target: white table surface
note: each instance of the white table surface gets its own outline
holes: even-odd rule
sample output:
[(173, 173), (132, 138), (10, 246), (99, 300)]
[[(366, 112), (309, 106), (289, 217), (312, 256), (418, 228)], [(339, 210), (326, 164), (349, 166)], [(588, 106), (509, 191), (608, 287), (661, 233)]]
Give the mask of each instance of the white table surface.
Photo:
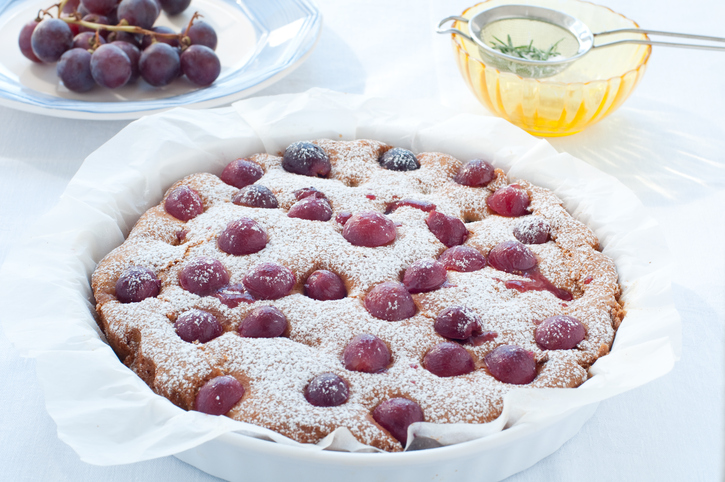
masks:
[[(673, 256), (673, 297), (683, 322), (683, 356), (671, 373), (647, 385), (601, 403), (595, 416), (563, 448), (529, 469), (511, 477), (510, 481), (706, 481), (723, 480), (725, 382), (725, 137), (723, 81), (725, 77), (725, 52), (655, 48), (643, 80), (627, 103), (607, 119), (574, 136), (549, 140), (555, 146), (618, 178), (634, 191), (660, 224)], [(458, 14), (473, 3), (465, 0), (318, 0), (325, 22), (318, 46), (305, 63), (287, 77), (256, 95), (302, 92), (314, 86), (379, 97), (424, 98), (473, 113), (487, 114), (468, 90), (457, 72), (448, 37), (434, 34), (434, 26), (446, 15)], [(0, 107), (0, 264), (21, 241), (28, 227), (54, 205), (85, 157), (128, 124), (124, 121), (77, 121), (38, 116)], [(0, 330), (0, 480), (32, 480), (163, 480), (206, 481), (214, 478), (172, 457), (124, 466), (100, 467), (86, 464), (57, 437), (55, 424), (45, 410), (43, 394), (35, 375), (34, 360), (21, 358)], [(725, 4), (711, 0), (676, 1), (672, 0), (598, 0), (647, 28), (725, 36)]]

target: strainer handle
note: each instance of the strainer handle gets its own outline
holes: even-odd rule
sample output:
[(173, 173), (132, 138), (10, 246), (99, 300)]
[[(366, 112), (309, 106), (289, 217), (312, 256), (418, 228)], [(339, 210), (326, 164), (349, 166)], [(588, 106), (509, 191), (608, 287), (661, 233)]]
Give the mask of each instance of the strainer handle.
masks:
[[(714, 42), (725, 42), (725, 38), (699, 35), (688, 34), (633, 28), (625, 28), (616, 30), (594, 33), (594, 37), (623, 33), (633, 33), (664, 36)], [(593, 48), (605, 47), (623, 44), (657, 45), (666, 46), (687, 48), (725, 51), (725, 46), (721, 46), (697, 44), (692, 44), (672, 42), (632, 39), (625, 39), (604, 44), (594, 45)]]
[(469, 23), (469, 19), (461, 16), (449, 16), (440, 21), (437, 28), (436, 32), (440, 34), (454, 33), (460, 35), (468, 40), (472, 42), (474, 41), (469, 35), (457, 29), (453, 28), (443, 29), (442, 26), (446, 23), (450, 21), (460, 21), (465, 23)]

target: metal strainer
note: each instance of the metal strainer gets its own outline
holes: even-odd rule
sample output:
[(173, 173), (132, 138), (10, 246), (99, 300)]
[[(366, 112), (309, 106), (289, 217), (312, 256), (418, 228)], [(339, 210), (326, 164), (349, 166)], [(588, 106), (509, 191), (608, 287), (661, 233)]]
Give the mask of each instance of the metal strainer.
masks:
[[(437, 33), (456, 33), (477, 44), (482, 60), (500, 70), (514, 73), (522, 77), (533, 78), (546, 78), (557, 74), (565, 69), (592, 49), (624, 44), (633, 44), (656, 45), (725, 51), (725, 46), (721, 46), (653, 41), (646, 39), (625, 39), (597, 45), (593, 45), (595, 38), (607, 35), (628, 33), (657, 35), (715, 42), (725, 42), (725, 38), (667, 32), (633, 28), (620, 29), (596, 33), (592, 33), (588, 26), (581, 21), (563, 12), (547, 8), (525, 5), (505, 5), (491, 8), (480, 12), (469, 19), (461, 16), (451, 16), (444, 19), (438, 25)], [(512, 45), (534, 45), (540, 49), (546, 49), (553, 45), (558, 54), (543, 60), (530, 57), (520, 57), (504, 53), (492, 46), (508, 43), (510, 38)], [(470, 35), (454, 28), (442, 29), (444, 23), (455, 20), (468, 24)]]

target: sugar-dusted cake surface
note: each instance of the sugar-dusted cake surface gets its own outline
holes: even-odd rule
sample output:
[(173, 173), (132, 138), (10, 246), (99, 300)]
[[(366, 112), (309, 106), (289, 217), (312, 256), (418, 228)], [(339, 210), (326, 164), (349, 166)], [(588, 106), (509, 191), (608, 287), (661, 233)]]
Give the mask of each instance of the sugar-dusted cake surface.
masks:
[[(144, 213), (124, 243), (101, 261), (92, 279), (101, 329), (121, 360), (158, 393), (184, 409), (193, 410), (201, 387), (216, 377), (230, 375), (243, 386), (243, 397), (226, 413), (229, 417), (266, 427), (298, 441), (315, 443), (338, 427), (347, 427), (361, 442), (388, 451), (402, 450), (401, 443), (373, 418), (373, 410), (388, 399), (405, 398), (420, 406), (425, 421), (439, 423), (484, 423), (500, 415), (504, 393), (519, 387), (576, 387), (586, 380), (588, 366), (608, 351), (624, 313), (618, 301), (619, 289), (614, 262), (599, 251), (598, 241), (591, 230), (567, 213), (554, 193), (521, 180), (514, 186), (527, 194), (530, 202), (523, 216), (508, 217), (495, 213), (486, 200), (510, 182), (498, 168), (484, 187), (470, 187), (453, 181), (464, 162), (442, 153), (417, 153), (418, 169), (398, 171), (383, 168), (378, 160), (391, 146), (371, 140), (341, 141), (313, 140), (329, 157), (330, 171), (324, 178), (295, 174), (284, 169), (281, 154), (258, 154), (249, 159), (260, 166), (262, 175), (254, 184), (270, 189), (279, 203), (276, 208), (249, 207), (231, 202), (240, 190), (212, 174), (200, 173), (182, 179), (169, 189), (163, 201), (179, 186), (188, 186), (202, 200), (199, 212), (185, 222), (167, 212), (164, 202)], [(467, 233), (463, 244), (488, 258), (491, 250), (529, 228), (521, 219), (537, 217), (551, 228), (547, 242), (526, 245), (535, 257), (537, 271), (557, 289), (571, 295), (568, 300), (547, 289), (522, 289), (530, 279), (529, 272), (506, 272), (489, 265), (469, 273), (447, 269), (444, 284), (432, 290), (412, 294), (416, 314), (393, 322), (372, 315), (366, 305), (366, 296), (382, 282), (401, 282), (407, 269), (420, 260), (436, 260), (447, 248), (429, 228), (430, 204), (435, 211), (463, 221)], [(426, 367), (425, 355), (448, 339), (433, 329), (437, 316), (451, 306), (462, 306), (479, 318), (481, 337), (451, 341), (469, 352), (474, 370), (457, 376), (437, 376)], [(179, 280), (183, 268), (201, 255), (220, 261), (228, 275), (228, 284), (239, 297), (232, 302), (215, 292), (202, 297), (183, 288)], [(536, 374), (532, 382), (523, 385), (501, 381), (492, 375), (485, 356), (501, 345), (517, 345), (534, 357)], [(353, 245), (343, 234), (344, 224), (352, 213), (382, 212), (395, 225), (395, 240), (376, 247)], [(389, 348), (391, 360), (384, 370), (369, 373), (346, 369), (342, 355), (349, 342), (359, 334), (375, 335)], [(291, 292), (275, 300), (257, 299), (242, 287), (249, 272), (264, 262), (285, 266), (295, 275)], [(539, 322), (556, 315), (575, 317), (584, 326), (586, 336), (571, 349), (544, 349), (535, 338)], [(253, 219), (268, 237), (264, 248), (250, 254), (232, 255), (219, 248), (218, 237), (228, 224), (241, 218)], [(120, 302), (116, 292), (118, 279), (131, 267), (144, 267), (159, 279), (159, 292), (140, 301)], [(269, 338), (241, 336), (240, 325), (253, 309), (274, 306), (286, 317), (287, 327), (281, 335)], [(179, 317), (192, 309), (211, 313), (222, 326), (221, 335), (204, 342), (182, 340), (174, 326)], [(322, 373), (333, 373), (345, 381), (350, 391), (344, 403), (334, 406), (314, 406), (304, 395), (309, 382)], [(324, 195), (333, 213), (327, 222), (287, 216), (302, 190), (311, 186)], [(316, 270), (329, 270), (343, 280), (346, 297), (321, 301), (305, 295), (305, 283)], [(393, 203), (403, 200), (418, 200), (426, 209), (401, 203), (392, 211)]]

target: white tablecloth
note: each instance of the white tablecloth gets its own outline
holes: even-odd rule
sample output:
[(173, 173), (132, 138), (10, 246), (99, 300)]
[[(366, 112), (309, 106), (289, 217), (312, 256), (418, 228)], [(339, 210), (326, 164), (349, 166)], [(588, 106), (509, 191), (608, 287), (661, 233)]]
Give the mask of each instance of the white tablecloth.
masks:
[[(725, 135), (723, 81), (725, 77), (725, 52), (655, 48), (643, 81), (626, 104), (610, 117), (575, 136), (549, 140), (555, 146), (618, 178), (635, 192), (661, 225), (673, 257), (673, 294), (683, 322), (683, 356), (670, 374), (643, 387), (604, 402), (582, 431), (553, 455), (509, 479), (515, 481), (722, 480), (725, 431), (725, 249)], [(454, 62), (448, 37), (434, 34), (434, 26), (445, 16), (459, 13), (472, 4), (464, 0), (379, 0), (355, 1), (318, 0), (325, 22), (318, 46), (305, 63), (287, 77), (257, 95), (300, 92), (315, 87), (382, 97), (431, 99), (466, 112), (488, 114), (463, 84)], [(85, 157), (126, 125), (125, 121), (102, 122), (65, 120), (34, 115), (0, 107), (0, 264), (22, 240), (27, 227), (53, 206)], [(21, 359), (0, 330), (0, 464), (3, 480), (213, 480), (210, 476), (171, 457), (126, 466), (100, 467), (85, 464), (56, 435), (56, 426), (45, 410), (42, 390), (36, 378), (33, 359)], [(702, 0), (685, 3), (672, 0), (599, 0), (647, 28), (725, 36), (725, 3)]]

